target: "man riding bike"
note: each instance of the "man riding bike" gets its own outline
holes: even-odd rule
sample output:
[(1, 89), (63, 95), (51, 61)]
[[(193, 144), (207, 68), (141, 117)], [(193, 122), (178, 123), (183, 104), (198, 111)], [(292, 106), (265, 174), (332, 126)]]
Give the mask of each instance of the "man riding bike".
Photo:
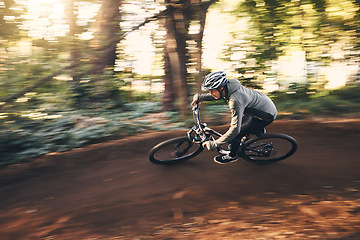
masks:
[[(214, 158), (215, 163), (224, 164), (235, 161), (239, 158), (237, 154), (240, 146), (241, 139), (245, 136), (251, 133), (260, 135), (265, 133), (265, 127), (273, 122), (277, 115), (276, 105), (271, 101), (269, 97), (262, 93), (245, 87), (236, 79), (227, 79), (225, 71), (217, 71), (207, 75), (204, 80), (202, 88), (208, 90), (210, 94), (195, 94), (193, 98), (192, 105), (193, 105), (197, 102), (206, 101), (210, 101), (222, 99), (228, 104), (231, 112), (231, 125), (227, 132), (215, 141), (208, 141), (203, 143), (203, 147), (205, 147), (209, 150), (213, 150), (226, 143), (230, 143), (230, 153), (219, 155)], [(242, 125), (243, 115), (248, 115), (251, 119)]]

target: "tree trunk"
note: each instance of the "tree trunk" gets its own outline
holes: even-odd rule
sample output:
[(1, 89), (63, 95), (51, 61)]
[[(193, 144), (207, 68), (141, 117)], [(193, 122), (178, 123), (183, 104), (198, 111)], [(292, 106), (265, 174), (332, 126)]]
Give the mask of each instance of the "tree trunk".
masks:
[(172, 111), (176, 110), (175, 105), (174, 103), (176, 98), (175, 94), (175, 90), (173, 86), (173, 81), (171, 71), (171, 67), (169, 57), (169, 55), (166, 44), (164, 47), (164, 70), (165, 74), (163, 78), (164, 83), (165, 87), (163, 98), (163, 110), (166, 111)]
[(71, 66), (72, 88), (72, 89), (76, 94), (79, 89), (80, 74), (78, 72), (76, 68), (76, 66), (80, 60), (80, 56), (79, 49), (77, 42), (76, 35), (78, 32), (78, 27), (76, 23), (77, 21), (77, 16), (75, 13), (76, 10), (74, 4), (74, 0), (67, 0), (66, 3), (65, 13), (68, 19), (69, 27), (68, 37), (69, 41), (68, 45), (69, 49), (70, 58)]
[[(199, 0), (182, 0), (178, 1), (172, 0), (166, 0), (167, 7), (169, 10), (165, 22), (165, 28), (167, 32), (166, 38), (164, 58), (165, 72), (164, 81), (165, 85), (165, 89), (163, 101), (165, 111), (173, 108), (174, 104), (184, 119), (188, 112), (188, 98), (189, 94), (187, 82), (188, 73), (187, 68), (189, 54), (187, 48), (187, 40), (192, 39), (196, 41), (197, 52), (195, 57), (196, 61), (196, 67), (198, 74), (196, 78), (198, 89), (200, 88), (203, 76), (202, 69), (202, 41), (205, 24), (206, 14), (209, 7), (216, 0), (211, 0), (204, 3)], [(191, 19), (192, 20), (198, 20), (200, 24), (200, 29), (198, 34), (190, 35), (188, 32)]]
[[(187, 114), (188, 97), (187, 76), (187, 55), (186, 42), (188, 35), (189, 20), (187, 13), (190, 0), (182, 0), (180, 4), (173, 4), (171, 0), (167, 0), (166, 2), (171, 10), (167, 15), (165, 22), (165, 28), (167, 32), (166, 38), (164, 62), (165, 64), (165, 73), (164, 80), (165, 84), (164, 103), (165, 109), (171, 107), (175, 102), (175, 104), (183, 119), (185, 119)], [(174, 100), (175, 95), (177, 101)]]
[(110, 67), (114, 67), (116, 58), (116, 49), (119, 37), (118, 37), (121, 33), (120, 25), (121, 17), (120, 8), (122, 1), (120, 0), (103, 0), (96, 20), (97, 30), (94, 42), (95, 44), (95, 48), (98, 49), (95, 57), (94, 55), (94, 61), (93, 74), (102, 74), (105, 68)]
[(212, 0), (204, 4), (199, 4), (195, 9), (194, 15), (198, 17), (200, 26), (198, 34), (195, 35), (194, 39), (196, 42), (196, 46), (197, 50), (195, 60), (196, 58), (196, 69), (198, 74), (196, 76), (196, 81), (197, 91), (200, 92), (201, 90), (201, 86), (203, 81), (204, 75), (202, 68), (202, 56), (203, 50), (202, 46), (204, 30), (205, 30), (206, 16), (208, 9), (215, 0)]

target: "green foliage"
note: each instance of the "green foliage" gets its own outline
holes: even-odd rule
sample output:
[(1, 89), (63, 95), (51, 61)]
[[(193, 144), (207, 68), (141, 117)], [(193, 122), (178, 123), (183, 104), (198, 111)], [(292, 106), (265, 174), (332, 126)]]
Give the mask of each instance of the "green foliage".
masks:
[(73, 84), (71, 88), (71, 97), (73, 101), (73, 106), (80, 109), (103, 108), (121, 108), (127, 100), (127, 92), (120, 89), (124, 85), (124, 81), (120, 78), (111, 70), (107, 70), (101, 75), (85, 75), (79, 79), (79, 81)]
[(334, 51), (334, 46), (338, 47), (337, 51), (342, 52), (347, 60), (352, 59), (358, 62), (359, 56), (358, 51), (360, 44), (359, 38), (360, 28), (360, 20), (359, 1), (338, 1), (322, 0), (300, 1), (274, 0), (269, 1), (255, 0), (244, 0), (239, 4), (237, 9), (233, 13), (242, 19), (247, 18), (249, 27), (245, 32), (238, 33), (234, 33), (234, 38), (229, 45), (227, 50), (230, 55), (237, 51), (247, 56), (236, 65), (244, 67), (248, 66), (257, 67), (267, 70), (274, 60), (278, 60), (280, 56), (285, 56), (292, 51), (304, 51), (307, 63), (312, 62), (321, 63), (326, 65), (338, 60), (330, 53)]
[(337, 96), (339, 99), (351, 101), (356, 103), (360, 103), (360, 84), (353, 84), (355, 85), (350, 85), (343, 88), (338, 89), (334, 90), (331, 91), (330, 94), (333, 95)]
[(239, 80), (243, 86), (250, 88), (259, 90), (263, 89), (259, 80), (258, 81), (258, 77), (256, 77), (254, 73), (256, 69), (254, 68), (236, 68), (238, 69), (234, 69), (240, 74), (251, 73), (252, 77), (243, 77), (239, 78)]
[[(51, 119), (51, 115), (42, 115), (36, 119), (33, 119), (15, 114), (0, 114), (0, 165), (15, 163), (20, 160), (37, 157), (50, 152), (60, 152), (69, 150), (87, 145), (125, 136), (148, 129), (163, 130), (169, 129), (173, 127), (181, 127), (182, 124), (168, 128), (164, 126), (165, 121), (150, 125), (146, 119), (142, 120), (136, 120), (148, 114), (160, 112), (160, 107), (158, 103), (152, 103), (140, 102), (142, 103), (125, 104), (122, 110), (113, 110), (104, 108), (91, 111), (86, 110), (67, 112), (62, 112), (61, 118)], [(177, 116), (168, 116), (174, 118)]]
[[(360, 85), (355, 85), (349, 86), (340, 89), (329, 91), (327, 95), (322, 94), (313, 94), (311, 95), (307, 94), (303, 87), (296, 91), (290, 94), (286, 92), (273, 92), (270, 96), (276, 104), (280, 113), (280, 117), (288, 117), (296, 119), (311, 116), (340, 117), (360, 114), (360, 97), (359, 95)], [(284, 115), (281, 113), (288, 113)]]
[(282, 45), (284, 40), (288, 40), (288, 31), (283, 31), (282, 26), (286, 26), (285, 21), (289, 19), (289, 15), (285, 10), (285, 2), (281, 1), (268, 1), (246, 0), (239, 5), (238, 12), (241, 16), (250, 16), (252, 35), (249, 39), (256, 51), (248, 52), (248, 59), (254, 58), (259, 65), (264, 65), (267, 61), (277, 59), (279, 55), (281, 55), (283, 50)]
[[(31, 46), (31, 42), (26, 42), (26, 47), (31, 47), (31, 51), (25, 51), (23, 52), (18, 49), (7, 50), (5, 53), (6, 58), (0, 64), (0, 99), (23, 90), (25, 87), (30, 86), (46, 76), (50, 75), (67, 65), (59, 52), (61, 47), (60, 43), (48, 43), (46, 48)], [(56, 81), (49, 81), (36, 89), (37, 98), (41, 94), (46, 93), (51, 94), (64, 93), (60, 90), (66, 90), (66, 85), (64, 82)]]

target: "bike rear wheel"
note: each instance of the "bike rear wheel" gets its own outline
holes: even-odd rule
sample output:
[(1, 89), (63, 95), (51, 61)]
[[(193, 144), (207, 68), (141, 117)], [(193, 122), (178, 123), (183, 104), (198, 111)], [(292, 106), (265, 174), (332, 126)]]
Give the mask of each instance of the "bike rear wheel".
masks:
[(295, 153), (297, 149), (297, 141), (292, 137), (285, 134), (265, 134), (265, 135), (251, 139), (245, 142), (242, 148), (241, 153), (242, 157), (247, 161), (260, 164), (276, 162), (285, 159), (289, 157)]
[(181, 137), (177, 138), (174, 138), (160, 143), (152, 148), (149, 153), (149, 159), (152, 163), (159, 164), (172, 164), (182, 162), (189, 159), (194, 157), (203, 151), (203, 148), (201, 144), (198, 144), (191, 141), (186, 137)]

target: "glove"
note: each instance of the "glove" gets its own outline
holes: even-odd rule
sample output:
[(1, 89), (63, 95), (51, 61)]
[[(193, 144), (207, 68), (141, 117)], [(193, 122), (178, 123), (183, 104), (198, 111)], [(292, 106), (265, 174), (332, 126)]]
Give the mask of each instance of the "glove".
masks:
[(205, 147), (209, 150), (214, 150), (218, 147), (218, 143), (217, 145), (216, 141), (207, 141), (202, 144), (202, 145), (205, 149)]

